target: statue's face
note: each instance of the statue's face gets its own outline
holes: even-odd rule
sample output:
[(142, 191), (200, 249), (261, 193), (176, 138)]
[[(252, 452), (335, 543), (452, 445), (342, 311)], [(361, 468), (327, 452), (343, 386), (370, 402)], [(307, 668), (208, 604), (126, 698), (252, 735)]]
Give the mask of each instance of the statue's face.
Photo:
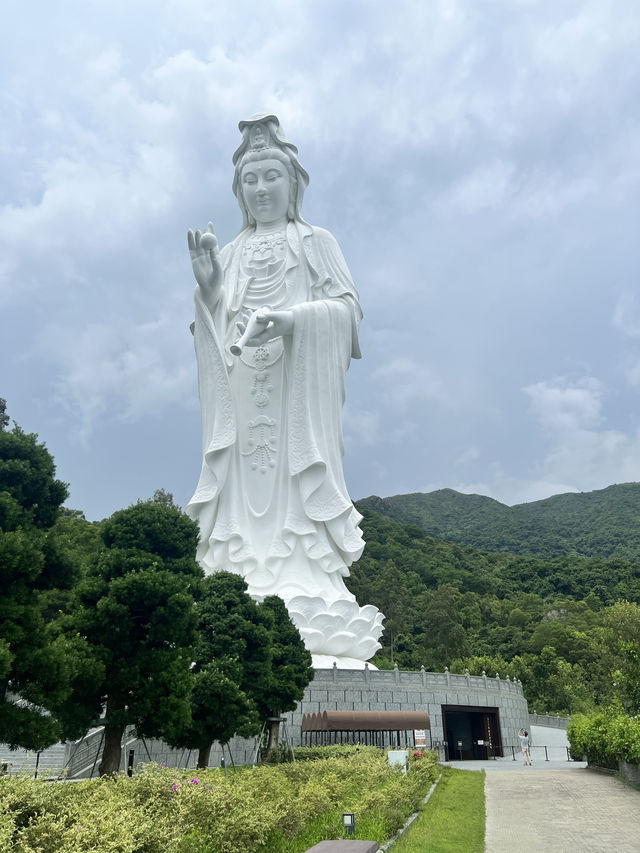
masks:
[(243, 167), (241, 176), (242, 192), (246, 206), (257, 222), (261, 224), (268, 224), (286, 217), (289, 205), (290, 185), (290, 178), (286, 166), (277, 159), (266, 159), (248, 163)]

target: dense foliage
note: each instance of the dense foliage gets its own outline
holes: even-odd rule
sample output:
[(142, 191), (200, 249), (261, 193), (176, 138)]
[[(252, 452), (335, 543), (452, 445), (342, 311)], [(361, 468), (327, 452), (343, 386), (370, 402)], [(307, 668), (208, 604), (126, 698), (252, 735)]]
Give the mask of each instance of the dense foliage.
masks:
[(276, 596), (266, 596), (260, 608), (268, 614), (270, 639), (272, 658), (267, 680), (263, 682), (252, 693), (262, 719), (270, 721), (266, 757), (271, 758), (272, 752), (278, 748), (279, 726), (278, 718), (283, 713), (294, 709), (303, 696), (305, 688), (313, 680), (312, 658), (290, 617), (283, 600)]
[(568, 737), (572, 756), (578, 761), (585, 755), (590, 764), (608, 768), (617, 769), (617, 761), (622, 760), (640, 766), (640, 718), (624, 714), (619, 707), (613, 706), (612, 708), (588, 715), (577, 715), (569, 724)]
[(367, 543), (363, 558), (353, 566), (349, 586), (360, 601), (376, 604), (387, 617), (382, 650), (373, 661), (383, 668), (397, 663), (401, 668), (439, 670), (447, 666), (454, 671), (507, 675), (522, 679), (531, 709), (553, 713), (584, 711), (612, 700), (615, 682), (621, 684), (626, 676), (626, 692), (633, 691), (640, 659), (640, 561), (571, 556), (549, 560), (483, 551), (433, 539), (415, 525), (403, 525), (366, 509), (362, 525)]
[(36, 749), (44, 748), (60, 738), (59, 723), (49, 712), (56, 703), (63, 702), (68, 693), (69, 663), (66, 655), (67, 645), (62, 639), (54, 640), (42, 612), (42, 599), (53, 589), (68, 589), (76, 579), (76, 565), (61, 546), (53, 528), (67, 493), (67, 485), (56, 479), (53, 458), (35, 434), (27, 434), (16, 425), (9, 431), (5, 404), (1, 400), (0, 411), (0, 586), (2, 590), (0, 601), (0, 742)]
[(374, 749), (344, 757), (260, 767), (225, 776), (220, 769), (191, 773), (151, 767), (131, 778), (107, 778), (69, 785), (47, 785), (21, 776), (0, 779), (0, 849), (49, 853), (79, 853), (96, 849), (104, 853), (136, 850), (155, 853), (300, 853), (323, 839), (343, 838), (342, 812), (355, 812), (356, 837), (386, 841), (420, 802), (439, 773), (435, 753), (413, 761), (406, 776), (388, 766), (385, 753)]
[(82, 734), (104, 707), (105, 742), (100, 774), (116, 772), (119, 766), (122, 735), (126, 726), (133, 725), (140, 736), (163, 737), (170, 741), (189, 720), (190, 669), (198, 630), (193, 598), (200, 590), (202, 571), (195, 561), (197, 526), (177, 508), (153, 501), (146, 501), (117, 512), (101, 526), (102, 548), (97, 554), (86, 576), (76, 587), (69, 614), (59, 620), (66, 637), (82, 637), (91, 666), (88, 678), (85, 671), (73, 683), (72, 703), (60, 709), (70, 731)]
[(281, 600), (271, 597), (259, 606), (246, 594), (246, 584), (240, 577), (221, 572), (205, 580), (195, 560), (197, 525), (176, 506), (170, 493), (160, 489), (148, 500), (119, 511), (99, 524), (89, 523), (81, 511), (60, 509), (68, 488), (55, 478), (54, 460), (35, 435), (27, 435), (17, 426), (9, 432), (5, 402), (0, 400), (0, 568), (3, 592), (0, 608), (0, 742), (38, 750), (59, 740), (80, 737), (99, 720), (104, 724), (104, 747), (100, 775), (118, 771), (124, 727), (133, 725), (139, 735), (164, 738), (168, 743), (197, 747), (203, 765), (213, 740), (227, 741), (235, 734), (257, 734), (263, 719), (293, 708), (313, 676), (309, 655)]
[(626, 483), (591, 492), (555, 495), (547, 499), (509, 507), (485, 496), (461, 494), (449, 488), (425, 494), (418, 493), (382, 498), (374, 496), (358, 501), (359, 510), (372, 510), (401, 523), (417, 525), (430, 536), (485, 550), (527, 554), (548, 558), (566, 556), (574, 553), (586, 556), (640, 558), (640, 483)]
[(247, 737), (259, 733), (261, 723), (252, 694), (254, 690), (265, 689), (269, 675), (272, 659), (268, 615), (248, 596), (246, 583), (239, 575), (220, 572), (204, 578), (201, 594), (196, 606), (199, 633), (194, 660), (193, 677), (194, 681), (191, 697), (191, 723), (178, 734), (177, 745), (198, 750), (198, 767), (207, 767), (211, 744), (217, 740), (225, 745), (236, 732)]
[[(139, 733), (198, 748), (203, 765), (210, 742), (253, 731), (271, 717), (270, 748), (277, 747), (277, 717), (295, 706), (312, 676), (310, 657), (279, 598), (267, 598), (260, 606), (248, 598), (242, 579), (222, 572), (205, 580), (194, 558), (198, 530), (164, 490), (98, 524), (88, 522), (80, 511), (61, 509), (67, 486), (56, 479), (54, 461), (38, 437), (10, 427), (4, 402), (0, 400), (0, 576), (4, 593), (0, 607), (0, 741), (38, 749), (59, 738), (80, 736), (106, 710), (108, 748), (103, 773), (117, 766), (121, 728), (132, 723)], [(379, 667), (484, 672), (521, 679), (531, 708), (552, 713), (588, 712), (616, 701), (628, 715), (640, 711), (640, 484), (627, 484), (584, 495), (564, 495), (511, 509), (487, 498), (443, 492), (361, 501), (366, 548), (347, 583), (359, 602), (375, 604), (387, 616), (382, 649), (374, 661)], [(464, 542), (485, 545), (483, 551)]]

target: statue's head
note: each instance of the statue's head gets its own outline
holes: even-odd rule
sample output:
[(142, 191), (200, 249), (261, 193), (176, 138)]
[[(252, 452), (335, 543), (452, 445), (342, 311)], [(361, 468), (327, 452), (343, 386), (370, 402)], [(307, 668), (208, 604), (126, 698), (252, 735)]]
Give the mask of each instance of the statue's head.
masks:
[(233, 189), (243, 214), (243, 226), (254, 225), (255, 221), (244, 200), (242, 190), (242, 172), (246, 165), (262, 160), (279, 160), (287, 170), (290, 182), (289, 205), (287, 215), (290, 220), (301, 219), (301, 210), (303, 195), (309, 181), (309, 175), (300, 164), (297, 155), (297, 148), (286, 140), (277, 117), (273, 115), (260, 114), (238, 124), (243, 137), (241, 144), (233, 155), (235, 170)]

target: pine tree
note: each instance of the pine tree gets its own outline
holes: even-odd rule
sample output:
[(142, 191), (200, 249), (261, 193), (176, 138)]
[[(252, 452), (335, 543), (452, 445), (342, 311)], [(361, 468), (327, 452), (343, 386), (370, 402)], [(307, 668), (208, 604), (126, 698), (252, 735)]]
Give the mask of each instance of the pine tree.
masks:
[(260, 728), (260, 720), (250, 693), (266, 683), (270, 673), (272, 656), (269, 627), (270, 619), (248, 595), (246, 582), (238, 575), (225, 572), (217, 572), (205, 578), (201, 597), (197, 606), (200, 634), (193, 672), (194, 681), (191, 702), (191, 723), (181, 734), (176, 745), (198, 750), (198, 767), (207, 767), (213, 740), (225, 744), (235, 733), (246, 737), (257, 734)]
[(261, 606), (261, 610), (269, 614), (272, 655), (271, 667), (266, 685), (257, 685), (252, 694), (262, 719), (269, 722), (269, 736), (267, 750), (267, 761), (278, 747), (280, 718), (283, 713), (294, 709), (303, 696), (305, 689), (312, 680), (314, 674), (311, 664), (311, 655), (305, 646), (297, 628), (293, 624), (283, 601), (278, 596), (267, 596)]
[(104, 709), (105, 745), (99, 773), (103, 775), (117, 772), (120, 764), (122, 737), (126, 726), (134, 726), (138, 736), (157, 737), (172, 741), (189, 720), (190, 671), (197, 634), (194, 596), (199, 594), (203, 573), (195, 561), (198, 526), (176, 508), (148, 500), (117, 512), (102, 524), (101, 534), (104, 547), (77, 589), (72, 611), (64, 620), (67, 635), (85, 637), (88, 653), (96, 664), (94, 680), (79, 678), (74, 683), (74, 703), (66, 708), (66, 721), (69, 726), (86, 727), (100, 710)]
[(55, 464), (51, 455), (35, 434), (26, 434), (17, 424), (9, 431), (5, 400), (0, 400), (0, 584), (2, 591), (0, 602), (0, 742), (35, 750), (43, 749), (57, 740), (61, 731), (57, 718), (49, 712), (68, 695), (69, 662), (65, 643), (53, 638), (42, 614), (41, 599), (43, 591), (71, 585), (75, 581), (74, 567), (58, 546), (52, 529), (67, 494), (67, 485), (55, 478)]

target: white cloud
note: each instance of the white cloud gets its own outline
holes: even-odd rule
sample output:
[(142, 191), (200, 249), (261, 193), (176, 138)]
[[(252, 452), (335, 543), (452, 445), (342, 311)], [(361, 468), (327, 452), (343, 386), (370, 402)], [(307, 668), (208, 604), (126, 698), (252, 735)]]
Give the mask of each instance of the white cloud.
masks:
[[(129, 3), (102, 0), (83, 6), (12, 3), (0, 40), (0, 67), (7, 118), (0, 130), (0, 299), (12, 323), (0, 337), (0, 359), (25, 409), (36, 394), (57, 398), (70, 442), (96, 425), (126, 419), (163, 445), (162, 418), (146, 421), (171, 405), (190, 417), (196, 404), (193, 355), (187, 333), (191, 279), (182, 233), (211, 217), (223, 242), (235, 234), (240, 220), (229, 186), (239, 118), (263, 109), (276, 111), (312, 176), (304, 212), (337, 234), (361, 292), (366, 319), (358, 406), (347, 400), (344, 436), (353, 454), (360, 443), (358, 490), (385, 494), (401, 482), (414, 492), (425, 480), (468, 488), (515, 500), (600, 485), (638, 475), (634, 414), (640, 382), (640, 312), (637, 301), (639, 151), (640, 10), (635, 2), (548, 3), (544, 0), (501, 0), (485, 5), (466, 0), (398, 1), (391, 15), (388, 3), (368, 2), (203, 4), (198, 0)], [(614, 386), (605, 284), (628, 290), (613, 312), (613, 328), (621, 333), (626, 387)], [(597, 379), (530, 381), (530, 377), (567, 372), (586, 359)], [(514, 400), (524, 385), (531, 410), (529, 420)], [(630, 414), (623, 424), (613, 421), (609, 403)], [(105, 466), (115, 466), (119, 449), (104, 447)], [(184, 465), (188, 486), (166, 484), (178, 492), (192, 488), (190, 462)], [(46, 437), (47, 425), (34, 417), (33, 427)]]
[(448, 399), (441, 379), (429, 365), (417, 361), (413, 358), (406, 356), (397, 356), (374, 370), (371, 375), (373, 386), (382, 396), (394, 406), (405, 409), (412, 401), (420, 400), (437, 401), (441, 403), (447, 403)]
[(514, 191), (513, 181), (515, 176), (515, 167), (513, 163), (502, 161), (495, 161), (476, 168), (472, 173), (462, 178), (436, 205), (442, 208), (445, 212), (453, 214), (460, 213), (467, 215), (477, 213), (485, 209), (493, 209), (508, 203), (509, 197)]
[[(58, 378), (55, 383), (55, 401), (69, 413), (75, 439), (87, 444), (98, 419), (136, 421), (156, 416), (171, 406), (196, 405), (193, 400), (194, 369), (190, 347), (185, 347), (186, 328), (179, 329), (172, 314), (164, 313), (154, 320), (140, 325), (102, 322), (90, 322), (78, 337), (69, 341), (59, 357), (60, 365)], [(55, 349), (55, 338), (43, 342), (43, 349), (50, 352)]]
[(599, 425), (602, 419), (601, 410), (604, 390), (602, 385), (596, 378), (588, 376), (574, 383), (562, 378), (539, 382), (528, 386), (523, 389), (530, 399), (532, 411), (545, 431), (564, 435), (577, 433)]
[(454, 464), (459, 467), (463, 467), (475, 462), (480, 458), (480, 452), (476, 445), (468, 448), (462, 453), (458, 457), (455, 461)]
[(640, 388), (640, 357), (637, 357), (629, 363), (625, 369), (625, 373), (628, 383), (634, 388)]
[(612, 320), (614, 327), (621, 331), (624, 336), (634, 338), (640, 336), (640, 300), (636, 293), (628, 292), (624, 292), (619, 298), (615, 306)]
[(374, 446), (380, 440), (380, 413), (351, 406), (347, 400), (343, 414), (343, 431), (346, 444), (363, 444), (367, 446)]
[(603, 487), (611, 483), (640, 480), (640, 429), (632, 428), (627, 432), (606, 427), (603, 406), (605, 398), (603, 385), (595, 377), (588, 376), (573, 383), (565, 379), (557, 379), (537, 383), (524, 389), (531, 401), (531, 409), (547, 437), (549, 448), (546, 454), (531, 471), (533, 477), (527, 489), (528, 494), (537, 491), (541, 493), (551, 488), (567, 491), (583, 491)]

